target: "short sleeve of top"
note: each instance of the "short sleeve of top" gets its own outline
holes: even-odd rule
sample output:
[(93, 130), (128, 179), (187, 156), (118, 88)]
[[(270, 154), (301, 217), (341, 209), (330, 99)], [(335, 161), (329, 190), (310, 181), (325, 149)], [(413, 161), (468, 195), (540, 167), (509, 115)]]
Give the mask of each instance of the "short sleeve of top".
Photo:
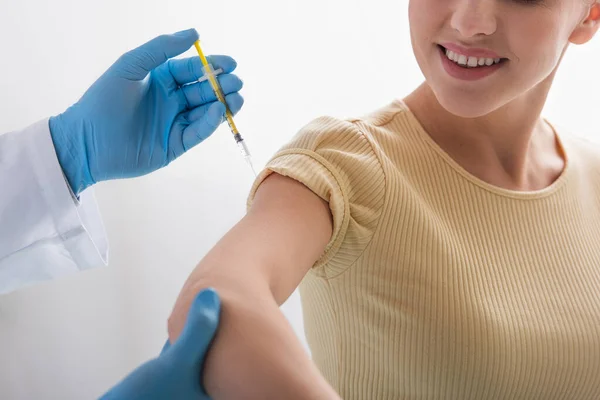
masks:
[(313, 271), (323, 277), (330, 278), (337, 276), (353, 264), (359, 258), (371, 241), (378, 223), (383, 203), (385, 190), (385, 179), (381, 162), (369, 137), (353, 122), (327, 117), (323, 117), (314, 120), (299, 131), (291, 141), (280, 149), (261, 172), (252, 187), (248, 200), (249, 208), (260, 185), (273, 172), (293, 179), (300, 182), (329, 204), (333, 220), (333, 234), (323, 254), (313, 267)]

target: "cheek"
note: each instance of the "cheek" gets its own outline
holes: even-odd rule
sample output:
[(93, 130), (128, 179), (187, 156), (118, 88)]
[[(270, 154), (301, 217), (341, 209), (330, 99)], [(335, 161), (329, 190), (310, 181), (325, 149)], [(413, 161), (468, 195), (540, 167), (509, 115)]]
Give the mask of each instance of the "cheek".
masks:
[(511, 29), (507, 32), (508, 40), (508, 47), (513, 54), (514, 59), (513, 66), (520, 69), (525, 76), (538, 75), (548, 75), (557, 66), (566, 45), (566, 40), (558, 22), (553, 20), (556, 18), (538, 18), (534, 21), (530, 18), (521, 17), (512, 19), (511, 24)]
[(410, 0), (409, 3), (408, 11), (411, 34), (416, 38), (423, 39), (432, 37), (436, 31), (439, 32), (443, 25), (440, 17), (441, 13), (431, 12), (434, 10), (439, 9), (439, 0)]

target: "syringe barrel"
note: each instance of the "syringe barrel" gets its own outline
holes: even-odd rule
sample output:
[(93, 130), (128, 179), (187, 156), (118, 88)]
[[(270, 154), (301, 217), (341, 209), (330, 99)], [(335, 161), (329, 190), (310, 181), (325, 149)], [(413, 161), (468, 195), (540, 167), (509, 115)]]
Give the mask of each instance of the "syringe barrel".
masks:
[(218, 100), (225, 105), (226, 109), (226, 119), (231, 131), (234, 135), (238, 134), (238, 130), (233, 120), (233, 115), (228, 106), (226, 101), (225, 96), (219, 83), (213, 66), (210, 63), (202, 67), (203, 74), (209, 81)]

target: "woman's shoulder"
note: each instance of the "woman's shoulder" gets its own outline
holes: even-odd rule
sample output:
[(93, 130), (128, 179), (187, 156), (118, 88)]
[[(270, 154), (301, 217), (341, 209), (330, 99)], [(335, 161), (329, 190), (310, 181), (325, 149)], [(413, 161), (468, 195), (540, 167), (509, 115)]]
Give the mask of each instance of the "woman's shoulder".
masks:
[(383, 129), (392, 127), (398, 120), (411, 122), (411, 114), (407, 105), (401, 99), (396, 99), (388, 103), (359, 117), (353, 118), (349, 118), (348, 121), (357, 124), (362, 124), (369, 127)]
[(326, 149), (357, 153), (377, 153), (383, 150), (383, 144), (390, 141), (395, 141), (416, 136), (410, 133), (418, 132), (418, 124), (404, 103), (398, 99), (387, 104), (364, 114), (360, 116), (348, 117), (320, 116), (308, 122), (280, 150), (286, 151), (299, 148), (314, 150), (321, 150)]
[(291, 178), (301, 183), (329, 204), (334, 225), (334, 232), (325, 252), (313, 269), (320, 275), (326, 277), (336, 276), (348, 268), (362, 253), (372, 238), (377, 227), (382, 211), (386, 190), (386, 179), (379, 150), (374, 142), (372, 128), (378, 123), (362, 118), (337, 118), (330, 116), (322, 116), (314, 119), (300, 129), (293, 138), (282, 147), (269, 161), (253, 186), (248, 202), (249, 206), (259, 185), (272, 172)]

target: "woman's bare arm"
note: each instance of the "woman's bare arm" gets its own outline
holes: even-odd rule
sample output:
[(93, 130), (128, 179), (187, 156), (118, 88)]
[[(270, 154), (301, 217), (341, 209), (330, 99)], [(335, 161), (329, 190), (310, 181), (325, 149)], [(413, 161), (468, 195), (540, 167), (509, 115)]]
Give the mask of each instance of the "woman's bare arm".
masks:
[(181, 292), (169, 321), (169, 336), (173, 342), (182, 330), (191, 301), (200, 290), (207, 287), (214, 287), (219, 293), (222, 303), (221, 323), (204, 367), (204, 384), (210, 396), (216, 400), (225, 399), (340, 399), (309, 358), (279, 308), (298, 285), (306, 273), (321, 255), (332, 234), (331, 215), (327, 204), (302, 184), (274, 173), (263, 182), (247, 215), (218, 242), (191, 274)]

